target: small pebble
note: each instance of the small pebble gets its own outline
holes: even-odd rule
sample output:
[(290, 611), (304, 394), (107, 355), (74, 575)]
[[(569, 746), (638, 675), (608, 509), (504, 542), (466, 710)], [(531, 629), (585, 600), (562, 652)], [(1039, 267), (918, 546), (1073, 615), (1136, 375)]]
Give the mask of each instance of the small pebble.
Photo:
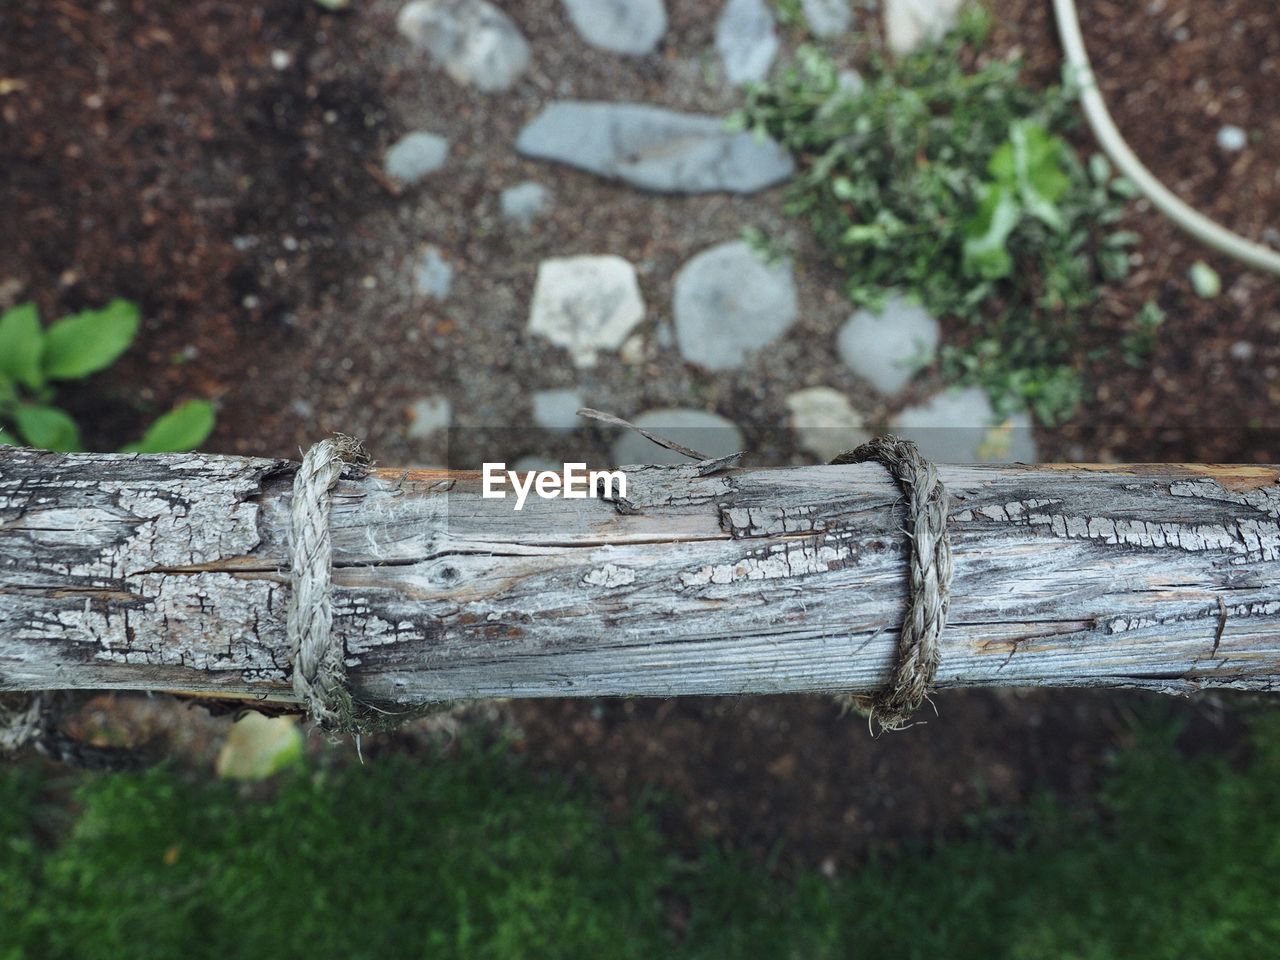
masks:
[(1244, 130), (1237, 126), (1231, 125), (1225, 125), (1218, 131), (1217, 140), (1218, 146), (1223, 150), (1229, 152), (1239, 152), (1247, 146), (1247, 135)]
[(449, 153), (449, 141), (431, 132), (416, 131), (407, 134), (388, 149), (384, 163), (384, 170), (388, 177), (409, 184), (415, 183), (444, 166)]
[(487, 92), (504, 91), (514, 85), (530, 62), (530, 47), (514, 21), (496, 5), (485, 0), (414, 0), (402, 8), (395, 23), (401, 34), (428, 54), (455, 82)]
[(645, 342), (642, 336), (638, 334), (634, 334), (626, 340), (619, 349), (619, 358), (623, 363), (633, 366), (638, 365), (644, 361), (645, 355)]
[(568, 431), (580, 426), (584, 422), (577, 415), (577, 411), (586, 405), (580, 392), (573, 389), (549, 389), (535, 392), (532, 396), (533, 421), (537, 426), (554, 431)]
[(422, 252), (414, 268), (413, 274), (414, 288), (418, 293), (438, 301), (444, 300), (448, 295), (454, 275), (454, 270), (451, 264), (444, 259), (438, 247), (428, 246)]
[(1229, 348), (1229, 354), (1233, 360), (1247, 361), (1253, 358), (1255, 354), (1255, 347), (1253, 343), (1246, 341), (1238, 341)]
[(1221, 293), (1222, 285), (1220, 276), (1213, 268), (1203, 261), (1196, 261), (1190, 269), (1188, 275), (1196, 294), (1202, 298), (1207, 299), (1214, 299)]
[(420, 398), (409, 405), (406, 411), (410, 423), (405, 433), (409, 439), (424, 439), (440, 431), (447, 429), (452, 419), (452, 409), (448, 398), (439, 395)]
[(543, 212), (549, 198), (549, 191), (543, 186), (533, 181), (525, 181), (503, 190), (500, 197), (501, 214), (505, 220), (522, 228), (527, 228), (536, 217)]

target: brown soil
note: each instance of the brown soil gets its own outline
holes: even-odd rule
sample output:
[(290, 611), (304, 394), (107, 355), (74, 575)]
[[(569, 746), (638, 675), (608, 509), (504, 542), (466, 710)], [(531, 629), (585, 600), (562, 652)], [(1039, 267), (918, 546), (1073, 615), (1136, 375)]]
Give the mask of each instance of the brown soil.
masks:
[[(1276, 462), (1280, 449), (1280, 282), (1205, 249), (1141, 201), (1134, 203), (1123, 227), (1140, 233), (1142, 261), (1129, 279), (1104, 297), (1105, 337), (1121, 337), (1126, 322), (1147, 299), (1155, 300), (1169, 315), (1149, 364), (1135, 368), (1117, 356), (1090, 369), (1097, 397), (1066, 427), (1041, 445), (1047, 459), (1188, 462)], [(1280, 80), (1280, 31), (1276, 31), (1275, 6), (1267, 0), (1159, 0), (1141, 5), (1084, 0), (1079, 5), (1086, 43), (1109, 108), (1129, 144), (1158, 178), (1197, 209), (1252, 240), (1280, 248), (1280, 179), (1273, 159), (1280, 150), (1280, 116), (1274, 95)], [(1061, 62), (1049, 4), (1033, 0), (1007, 0), (994, 4), (1001, 21), (997, 45), (1026, 51), (1030, 75), (1041, 82), (1058, 80)], [(1190, 266), (1202, 258), (1222, 277), (1224, 295), (1211, 301), (1196, 296), (1187, 277)], [(1248, 132), (1250, 149), (1232, 155), (1216, 146), (1216, 133), (1228, 123)], [(1084, 150), (1097, 150), (1087, 131), (1078, 140)]]
[[(772, 192), (755, 198), (653, 198), (579, 173), (519, 160), (509, 146), (518, 127), (551, 97), (654, 100), (689, 109), (722, 110), (734, 99), (708, 77), (709, 4), (671, 0), (671, 32), (657, 55), (626, 61), (583, 47), (554, 0), (505, 3), (535, 49), (535, 69), (511, 94), (491, 98), (454, 86), (407, 50), (394, 33), (395, 3), (373, 0), (336, 16), (305, 0), (247, 4), (234, 0), (11, 0), (0, 7), (0, 220), (6, 227), (0, 306), (33, 298), (49, 317), (125, 295), (144, 307), (143, 345), (66, 398), (97, 449), (132, 440), (146, 418), (186, 396), (215, 396), (221, 408), (211, 451), (282, 455), (336, 427), (364, 435), (387, 464), (441, 460), (438, 443), (406, 437), (405, 405), (422, 394), (447, 393), (461, 426), (519, 423), (531, 388), (579, 385), (588, 403), (628, 414), (653, 405), (701, 405), (736, 419), (767, 463), (803, 457), (772, 425), (784, 421), (784, 395), (803, 386), (834, 385), (871, 413), (877, 401), (833, 361), (830, 339), (848, 313), (836, 280)], [(763, 853), (782, 843), (798, 862), (839, 866), (857, 859), (873, 839), (888, 844), (960, 830), (987, 804), (1016, 809), (1042, 786), (1083, 801), (1148, 698), (1122, 694), (973, 692), (938, 696), (939, 721), (877, 740), (826, 701), (808, 698), (517, 704), (523, 749), (540, 763), (595, 780), (619, 807), (648, 787), (673, 796), (671, 831), (691, 843), (710, 836)], [(1209, 254), (1139, 203), (1126, 219), (1143, 238), (1140, 269), (1105, 297), (1102, 336), (1117, 337), (1143, 301), (1154, 297), (1170, 316), (1149, 367), (1133, 368), (1116, 359), (1093, 365), (1097, 399), (1064, 429), (1038, 435), (1044, 458), (1280, 462), (1280, 283)], [(1275, 99), (1280, 52), (1273, 0), (1162, 0), (1140, 5), (1082, 0), (1087, 40), (1118, 124), (1150, 167), (1187, 200), (1248, 236), (1275, 244), (1280, 223), (1280, 118)], [(699, 249), (736, 235), (747, 224), (788, 240), (798, 253), (803, 317), (784, 344), (743, 372), (716, 378), (686, 368), (664, 338), (673, 270)], [(639, 363), (607, 358), (591, 373), (574, 372), (561, 352), (526, 337), (523, 317), (538, 260), (549, 255), (614, 251), (637, 263), (651, 314)], [(1044, 0), (996, 0), (996, 56), (1021, 49), (1037, 82), (1057, 79), (1059, 56)], [(423, 188), (399, 192), (380, 178), (381, 151), (400, 133), (426, 125), (454, 143), (449, 168)], [(530, 235), (502, 230), (496, 210), (497, 189), (532, 176), (553, 190), (555, 214)], [(442, 307), (406, 292), (405, 265), (424, 242), (439, 244), (460, 268), (454, 293)], [(1189, 721), (1193, 740), (1223, 751), (1238, 741), (1235, 724), (1214, 701), (1164, 705)], [(1186, 270), (1202, 257), (1222, 274), (1225, 295), (1210, 302), (1193, 295)], [(1243, 154), (1222, 154), (1213, 138), (1222, 123), (1241, 125), (1255, 140)]]

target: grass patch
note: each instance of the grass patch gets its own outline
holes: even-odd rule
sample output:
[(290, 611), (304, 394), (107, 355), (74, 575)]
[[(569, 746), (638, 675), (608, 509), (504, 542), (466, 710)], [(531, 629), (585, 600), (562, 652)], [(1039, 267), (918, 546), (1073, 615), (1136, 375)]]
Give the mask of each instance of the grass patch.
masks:
[(816, 48), (801, 48), (794, 64), (770, 84), (754, 89), (739, 122), (774, 136), (796, 156), (801, 170), (788, 188), (788, 211), (807, 220), (819, 242), (847, 278), (846, 291), (855, 304), (876, 307), (894, 290), (914, 295), (935, 315), (957, 317), (964, 332), (941, 350), (942, 371), (951, 380), (983, 387), (999, 410), (1028, 406), (1047, 425), (1071, 416), (1084, 398), (1084, 347), (1103, 283), (1126, 276), (1135, 235), (1113, 229), (1133, 188), (1096, 155), (1085, 165), (1062, 137), (1078, 123), (1074, 96), (1064, 89), (1034, 90), (1020, 82), (1020, 64), (999, 61), (972, 67), (986, 36), (986, 14), (974, 6), (961, 28), (939, 44), (893, 62), (878, 60), (861, 89), (845, 83), (832, 60)]
[(1272, 813), (1280, 807), (1280, 723), (1270, 716), (1258, 724), (1256, 759), (1238, 771), (1216, 758), (1182, 759), (1168, 727), (1149, 732), (1117, 765), (1098, 811), (1079, 812), (1039, 803), (1013, 846), (978, 837), (870, 864), (833, 882), (811, 874), (784, 882), (733, 856), (710, 850), (692, 862), (674, 855), (646, 816), (609, 820), (589, 798), (535, 776), (498, 751), (473, 750), (451, 760), (384, 759), (368, 766), (281, 778), (271, 799), (256, 799), (224, 781), (194, 781), (169, 771), (87, 778), (76, 792), (73, 822), (49, 850), (41, 846), (51, 808), (39, 802), (43, 786), (31, 768), (4, 768), (0, 782), (0, 957), (11, 960), (273, 957), (411, 958), (645, 957), (1162, 958), (1273, 956), (1280, 929), (1280, 838)]

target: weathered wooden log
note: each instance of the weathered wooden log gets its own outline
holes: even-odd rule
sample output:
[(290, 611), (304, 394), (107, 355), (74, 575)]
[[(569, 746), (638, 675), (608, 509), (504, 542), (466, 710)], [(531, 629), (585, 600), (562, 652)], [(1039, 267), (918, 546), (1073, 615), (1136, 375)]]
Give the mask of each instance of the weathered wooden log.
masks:
[[(334, 489), (334, 627), (345, 644), (351, 685), (360, 697), (403, 703), (471, 697), (728, 694), (875, 689), (889, 676), (906, 598), (904, 517), (898, 490), (882, 466), (863, 465), (731, 470), (701, 477), (694, 467), (629, 467), (626, 499), (536, 499), (484, 499), (479, 473), (379, 470)], [(1272, 690), (1280, 681), (1280, 468), (1244, 466), (1013, 466), (942, 466), (949, 492), (955, 578), (937, 685), (1111, 685), (1180, 692), (1212, 686)], [(181, 690), (288, 700), (286, 536), (294, 462), (201, 455), (64, 455), (0, 447), (0, 689), (96, 688)]]

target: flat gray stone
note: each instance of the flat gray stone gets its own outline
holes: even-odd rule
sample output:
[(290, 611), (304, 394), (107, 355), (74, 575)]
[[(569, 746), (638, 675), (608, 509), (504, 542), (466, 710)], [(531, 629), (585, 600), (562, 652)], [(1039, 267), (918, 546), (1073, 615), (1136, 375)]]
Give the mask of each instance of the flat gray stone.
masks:
[(502, 216), (506, 221), (522, 228), (528, 228), (536, 217), (543, 212), (550, 198), (549, 189), (533, 181), (525, 181), (502, 191), (500, 198)]
[(790, 414), (790, 424), (801, 446), (824, 463), (870, 439), (871, 435), (864, 427), (863, 419), (844, 394), (830, 387), (820, 386), (798, 391), (788, 396), (785, 402)]
[(849, 32), (853, 23), (853, 16), (848, 0), (802, 0), (802, 8), (811, 32), (817, 37), (826, 38), (833, 37)]
[(580, 36), (590, 45), (621, 54), (640, 55), (652, 52), (667, 29), (667, 17), (663, 0), (562, 0), (569, 17)]
[(686, 114), (644, 104), (565, 101), (549, 105), (521, 131), (515, 146), (525, 156), (558, 162), (649, 190), (679, 193), (724, 192), (751, 193), (788, 179), (795, 169), (791, 156), (771, 138), (759, 139), (752, 133), (727, 131), (724, 120), (714, 116)]
[(798, 314), (797, 297), (790, 263), (769, 265), (745, 242), (732, 240), (699, 253), (681, 268), (675, 279), (673, 311), (677, 344), (684, 358), (714, 372), (742, 366), (748, 355), (779, 338), (794, 322)]
[(586, 422), (577, 415), (577, 411), (585, 406), (581, 393), (573, 389), (549, 389), (535, 392), (532, 396), (533, 418), (535, 425), (545, 429), (557, 431), (570, 431)]
[(414, 184), (443, 167), (447, 159), (450, 145), (447, 139), (429, 132), (415, 131), (405, 135), (388, 149), (384, 162), (384, 171), (389, 177), (407, 184)]
[(875, 389), (885, 395), (893, 395), (901, 391), (911, 379), (919, 366), (932, 361), (940, 339), (939, 322), (922, 307), (896, 296), (887, 302), (882, 311), (859, 310), (842, 327), (837, 338), (838, 350), (845, 364), (855, 373), (870, 382)]
[(1028, 412), (1020, 412), (1003, 419), (997, 416), (984, 391), (976, 387), (950, 389), (935, 396), (924, 404), (905, 409), (890, 420), (888, 432), (916, 442), (924, 456), (941, 463), (1006, 462), (1036, 463), (1038, 458)]
[(595, 256), (590, 255), (545, 260), (539, 266), (530, 312), (529, 330), (569, 350), (577, 367), (594, 366), (599, 350), (617, 350), (644, 316), (645, 308), (633, 266), (626, 260), (613, 255)]
[(406, 435), (410, 439), (424, 439), (449, 427), (452, 414), (451, 405), (448, 399), (442, 396), (431, 396), (421, 398), (410, 404), (407, 410), (410, 422)]
[(958, 23), (960, 10), (966, 0), (884, 0), (884, 22), (887, 45), (897, 55), (910, 53), (927, 43), (941, 38)]
[(721, 58), (727, 80), (734, 86), (763, 81), (767, 75), (779, 48), (779, 42), (772, 13), (763, 0), (727, 0), (716, 25), (715, 34), (715, 47)]
[(529, 65), (529, 46), (516, 25), (501, 9), (486, 0), (412, 0), (398, 13), (397, 24), (400, 33), (428, 54), (456, 82), (487, 92), (494, 92), (509, 89)]
[(414, 288), (418, 293), (439, 301), (444, 300), (448, 295), (454, 275), (454, 268), (442, 256), (438, 247), (428, 246), (422, 252), (414, 268), (413, 275)]
[[(654, 409), (631, 419), (633, 423), (713, 458), (731, 455), (745, 449), (741, 432), (732, 422), (713, 413), (692, 409)], [(683, 464), (691, 462), (689, 458), (655, 444), (632, 430), (626, 430), (612, 446), (614, 464)]]

